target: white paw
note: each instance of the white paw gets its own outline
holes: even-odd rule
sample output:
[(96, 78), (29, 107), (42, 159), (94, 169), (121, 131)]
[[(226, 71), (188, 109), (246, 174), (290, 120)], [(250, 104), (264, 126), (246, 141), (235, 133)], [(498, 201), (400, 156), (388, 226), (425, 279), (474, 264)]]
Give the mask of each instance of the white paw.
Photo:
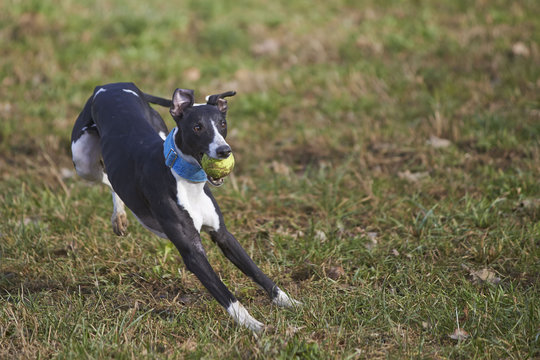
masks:
[(273, 303), (278, 306), (283, 307), (290, 308), (298, 306), (301, 306), (302, 304), (301, 302), (294, 299), (289, 296), (280, 289), (278, 287), (278, 292), (276, 296), (272, 299), (272, 303)]
[(227, 309), (226, 309), (229, 314), (233, 317), (234, 321), (256, 333), (260, 333), (264, 328), (264, 324), (258, 321), (251, 316), (248, 311), (244, 308), (242, 304), (236, 301), (231, 303)]
[(112, 216), (111, 220), (114, 233), (119, 236), (125, 236), (127, 233), (128, 221), (127, 216), (125, 212), (120, 212), (116, 213), (115, 211)]

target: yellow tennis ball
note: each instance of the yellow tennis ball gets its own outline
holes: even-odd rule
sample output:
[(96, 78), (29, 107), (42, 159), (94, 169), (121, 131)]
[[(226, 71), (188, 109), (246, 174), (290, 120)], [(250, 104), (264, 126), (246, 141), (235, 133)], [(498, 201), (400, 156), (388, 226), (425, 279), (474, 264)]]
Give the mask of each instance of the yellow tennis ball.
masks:
[(205, 154), (203, 155), (201, 163), (203, 169), (207, 175), (214, 179), (220, 179), (230, 174), (234, 167), (235, 161), (232, 152), (227, 158), (223, 159), (216, 159), (209, 157)]

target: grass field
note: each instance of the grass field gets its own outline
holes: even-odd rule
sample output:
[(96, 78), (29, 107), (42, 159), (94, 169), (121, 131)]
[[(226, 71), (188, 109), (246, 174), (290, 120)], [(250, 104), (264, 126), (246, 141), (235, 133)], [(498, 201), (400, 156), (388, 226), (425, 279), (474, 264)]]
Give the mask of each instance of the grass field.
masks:
[[(0, 358), (100, 358), (349, 359), (353, 358), (500, 359), (540, 358), (540, 16), (540, 2), (534, 0), (354, 1), (283, 0), (271, 1), (135, 1), (3, 0), (0, 8)], [(193, 88), (200, 102), (206, 94), (235, 89), (239, 95), (229, 100), (229, 140), (238, 163), (234, 173), (215, 193), (231, 230), (264, 271), (305, 306), (293, 312), (272, 307), (259, 289), (230, 264), (207, 237), (203, 240), (211, 262), (223, 280), (257, 319), (271, 326), (259, 337), (236, 325), (183, 265), (180, 256), (169, 244), (145, 231), (130, 214), (129, 235), (116, 238), (110, 224), (112, 205), (107, 188), (91, 186), (73, 174), (69, 138), (73, 122), (96, 85), (118, 81), (133, 81), (146, 92), (168, 97), (176, 87)], [(160, 110), (172, 128), (166, 109)]]

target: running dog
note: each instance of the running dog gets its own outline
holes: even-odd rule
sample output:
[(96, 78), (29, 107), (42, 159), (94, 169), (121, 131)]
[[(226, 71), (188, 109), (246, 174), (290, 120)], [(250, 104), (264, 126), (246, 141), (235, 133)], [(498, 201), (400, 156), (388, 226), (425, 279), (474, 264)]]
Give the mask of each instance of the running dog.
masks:
[[(116, 235), (125, 235), (127, 228), (127, 220), (124, 203), (144, 227), (161, 237), (169, 239), (178, 249), (188, 270), (194, 274), (237, 323), (255, 332), (261, 332), (265, 326), (253, 317), (226, 287), (209, 264), (201, 241), (200, 230), (206, 231), (228, 259), (244, 273), (264, 289), (274, 304), (284, 307), (292, 307), (301, 304), (285, 293), (260, 270), (232, 234), (227, 230), (221, 210), (211, 192), (208, 182), (219, 186), (224, 180), (208, 177), (200, 165), (203, 154), (215, 159), (223, 159), (229, 156), (232, 150), (225, 140), (227, 133), (226, 115), (228, 107), (225, 97), (236, 94), (231, 92), (209, 96), (206, 104), (195, 104), (193, 90), (176, 89), (171, 100), (159, 98), (144, 93), (132, 83), (115, 83), (96, 87), (76, 121), (71, 138), (73, 161), (77, 173), (84, 179), (105, 184), (111, 188), (113, 203), (112, 225)], [(159, 114), (150, 106), (149, 102), (170, 107), (170, 113), (177, 125), (170, 133)]]

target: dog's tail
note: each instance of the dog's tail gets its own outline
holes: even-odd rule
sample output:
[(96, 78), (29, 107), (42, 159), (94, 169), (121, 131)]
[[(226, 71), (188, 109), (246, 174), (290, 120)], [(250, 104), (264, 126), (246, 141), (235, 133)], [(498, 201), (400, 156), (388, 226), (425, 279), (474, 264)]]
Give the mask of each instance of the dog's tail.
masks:
[(169, 109), (172, 105), (172, 100), (167, 99), (155, 96), (149, 94), (143, 93), (144, 97), (144, 98), (147, 102), (165, 107), (169, 107)]

